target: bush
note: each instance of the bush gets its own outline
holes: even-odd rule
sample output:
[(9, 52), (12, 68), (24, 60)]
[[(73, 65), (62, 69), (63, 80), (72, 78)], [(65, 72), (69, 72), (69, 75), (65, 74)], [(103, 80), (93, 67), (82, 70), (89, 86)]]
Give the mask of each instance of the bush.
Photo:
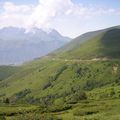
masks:
[(105, 81), (101, 80), (103, 81), (92, 80), (87, 80), (83, 88), (85, 89), (83, 90), (94, 90), (92, 89), (104, 86), (108, 84), (110, 84), (110, 82), (108, 81), (103, 80)]
[(24, 90), (19, 92), (15, 94), (17, 100), (18, 99), (25, 97), (27, 94), (31, 93), (31, 90), (30, 89), (26, 89)]
[(60, 99), (56, 99), (54, 102), (55, 105), (63, 105), (65, 102), (64, 98), (58, 98)]
[(44, 97), (40, 98), (40, 104), (44, 105), (45, 106), (49, 106), (53, 104), (53, 100), (55, 99), (55, 95), (50, 94)]
[(90, 80), (86, 81), (86, 84), (84, 85), (84, 89), (87, 90), (91, 90), (96, 87), (97, 83), (98, 84), (96, 80)]
[(90, 108), (84, 109), (76, 108), (73, 112), (74, 116), (83, 116), (88, 115), (95, 114), (99, 112), (96, 108)]
[(111, 97), (113, 97), (115, 94), (114, 88), (112, 88), (109, 95)]
[(63, 105), (55, 105), (51, 106), (48, 108), (50, 112), (59, 112), (67, 110), (72, 108), (72, 106), (70, 105), (65, 104)]
[(0, 116), (0, 120), (5, 120), (7, 119), (3, 116)]
[(5, 98), (4, 100), (3, 98), (3, 103), (9, 104), (10, 102), (9, 98)]
[(58, 78), (64, 71), (65, 70), (67, 69), (67, 66), (65, 65), (63, 66), (59, 69), (57, 70), (55, 75), (54, 76), (50, 76), (49, 79), (50, 81), (54, 81), (58, 79)]
[(52, 86), (52, 83), (50, 81), (43, 86), (43, 90), (47, 89), (48, 87)]
[(75, 72), (77, 77), (81, 77), (86, 76), (84, 75), (90, 73), (90, 71), (88, 67), (83, 67), (85, 68), (77, 66), (76, 67)]
[(53, 115), (49, 114), (42, 114), (36, 113), (32, 113), (30, 114), (23, 114), (16, 116), (12, 117), (12, 120), (23, 120), (24, 117), (24, 120), (62, 120), (58, 118)]
[(120, 77), (116, 79), (115, 82), (116, 84), (120, 84)]
[(75, 103), (81, 100), (86, 100), (87, 98), (87, 96), (85, 92), (81, 90), (78, 91), (74, 93), (75, 94), (70, 95), (66, 101), (68, 102), (66, 103)]

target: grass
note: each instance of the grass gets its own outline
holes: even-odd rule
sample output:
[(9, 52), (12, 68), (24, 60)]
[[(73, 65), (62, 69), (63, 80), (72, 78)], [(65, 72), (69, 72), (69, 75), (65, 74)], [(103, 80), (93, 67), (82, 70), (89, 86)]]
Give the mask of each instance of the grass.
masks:
[[(1, 106), (0, 109), (2, 109), (2, 111), (0, 111), (0, 115), (2, 116), (2, 113), (6, 120), (20, 120), (21, 118), (25, 120), (29, 120), (33, 118), (35, 120), (55, 120), (119, 120), (120, 118), (119, 112), (120, 108), (120, 100), (118, 99), (107, 99), (105, 100), (92, 100), (82, 101), (76, 104), (71, 104), (72, 107), (68, 109), (64, 109), (61, 111), (53, 112), (55, 111), (49, 111), (45, 113), (41, 113), (40, 107), (38, 106), (29, 106), (31, 105), (26, 106), (22, 105), (12, 106)], [(58, 106), (57, 110), (59, 108)]]
[[(26, 98), (32, 96), (36, 98), (39, 98), (47, 96), (48, 94), (54, 96), (59, 97), (63, 96), (66, 97), (81, 89), (85, 90), (86, 92), (93, 89), (102, 87), (106, 86), (113, 86), (114, 84), (118, 87), (120, 82), (119, 80), (120, 76), (119, 74), (120, 70), (119, 68), (120, 64), (119, 60), (114, 61), (106, 61), (86, 62), (72, 62), (56, 61), (46, 60), (46, 63), (44, 59), (44, 62), (39, 64), (34, 69), (30, 68), (26, 69), (21, 72), (18, 73), (6, 80), (1, 82), (1, 88), (0, 86), (1, 94), (5, 94), (4, 98), (5, 97), (10, 97), (14, 96), (18, 93), (23, 92), (27, 89), (31, 92), (24, 97)], [(118, 67), (118, 68), (116, 73), (115, 74), (113, 68), (117, 63)], [(44, 87), (48, 84), (49, 82), (49, 87)]]
[[(20, 120), (23, 118), (26, 120), (32, 119), (37, 120), (41, 119), (44, 120), (88, 120), (119, 120), (120, 116), (119, 114), (120, 106), (120, 62), (119, 57), (120, 47), (119, 49), (120, 44), (119, 39), (120, 41), (119, 29), (111, 29), (91, 36), (89, 41), (87, 38), (86, 42), (81, 43), (76, 46), (73, 45), (71, 51), (69, 47), (68, 50), (62, 51), (61, 53), (57, 52), (56, 58), (60, 58), (63, 60), (55, 60), (50, 56), (35, 60), (29, 63), (26, 63), (19, 67), (1, 66), (0, 69), (0, 76), (2, 81), (0, 81), (0, 119), (15, 120)], [(89, 60), (89, 59), (98, 58), (102, 59), (103, 58), (110, 58), (102, 62), (102, 60), (96, 61), (84, 61), (84, 59)], [(83, 59), (83, 61), (66, 61), (66, 59)], [(76, 40), (79, 41), (79, 36)]]
[(1, 81), (9, 77), (14, 74), (20, 70), (20, 67), (12, 66), (0, 66), (0, 81)]
[(75, 105), (74, 105), (73, 109), (69, 110), (67, 113), (64, 113), (60, 115), (57, 116), (61, 117), (64, 120), (110, 120), (108, 119), (113, 120), (118, 120), (120, 119), (119, 116), (120, 103), (119, 99), (113, 99), (115, 100), (97, 101), (88, 101), (84, 103), (78, 103)]
[[(100, 32), (98, 31), (99, 34), (96, 35), (96, 32), (94, 33), (95, 35), (90, 36), (89, 39), (83, 41), (86, 41), (81, 43), (81, 36), (77, 38), (77, 41), (76, 39), (73, 41), (60, 50), (60, 52), (57, 52), (53, 54), (49, 54), (53, 57), (65, 59), (65, 58), (70, 59), (85, 59), (102, 58), (106, 57), (109, 58), (120, 58), (120, 53), (119, 55), (120, 51), (119, 47), (120, 45), (120, 29), (115, 28), (111, 28), (113, 29), (104, 30)], [(70, 45), (74, 45), (74, 47), (70, 47)], [(64, 50), (67, 48), (69, 48), (68, 50)], [(89, 33), (84, 34), (86, 35)], [(92, 32), (91, 34), (93, 34)]]

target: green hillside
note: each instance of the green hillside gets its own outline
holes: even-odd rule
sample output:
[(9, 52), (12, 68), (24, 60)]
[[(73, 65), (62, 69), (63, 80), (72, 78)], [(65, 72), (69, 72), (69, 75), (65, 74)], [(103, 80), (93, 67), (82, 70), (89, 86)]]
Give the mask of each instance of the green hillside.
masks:
[(0, 66), (0, 81), (5, 79), (9, 77), (14, 74), (20, 70), (20, 67), (12, 66)]
[[(61, 52), (57, 51), (53, 54), (51, 54), (51, 56), (61, 58), (78, 59), (87, 59), (102, 58), (106, 57), (107, 58), (120, 58), (120, 31), (119, 27), (115, 27), (111, 28), (103, 30), (96, 32), (92, 32), (90, 37), (90, 33), (87, 33), (77, 38), (73, 41), (60, 50), (60, 51)], [(83, 38), (87, 38), (83, 41), (85, 42), (82, 41)], [(87, 36), (88, 37), (90, 38), (88, 40)], [(65, 49), (69, 47), (69, 49)], [(85, 37), (86, 35), (87, 37)], [(82, 39), (81, 38), (82, 36)]]
[[(107, 29), (88, 33), (78, 37), (73, 41), (64, 47), (40, 59), (37, 59), (29, 63), (25, 63), (20, 67), (16, 69), (12, 70), (8, 69), (0, 73), (0, 74), (5, 75), (0, 82), (0, 108), (4, 110), (0, 112), (0, 116), (4, 117), (9, 120), (20, 120), (24, 117), (28, 120), (32, 117), (36, 120), (42, 119), (45, 120), (93, 120), (101, 120), (101, 116), (103, 120), (119, 120), (120, 116), (119, 114), (120, 104), (120, 49), (120, 31), (119, 27), (113, 27)], [(12, 109), (10, 111), (10, 104)]]

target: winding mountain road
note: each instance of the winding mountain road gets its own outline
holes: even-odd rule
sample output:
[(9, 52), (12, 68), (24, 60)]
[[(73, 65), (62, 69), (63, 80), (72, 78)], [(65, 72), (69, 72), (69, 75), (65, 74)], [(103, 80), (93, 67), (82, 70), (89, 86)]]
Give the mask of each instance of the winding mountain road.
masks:
[(87, 60), (79, 59), (66, 59), (56, 58), (52, 58), (53, 61), (59, 61), (72, 62), (89, 62), (102, 61), (107, 61), (111, 59), (105, 58), (96, 58)]

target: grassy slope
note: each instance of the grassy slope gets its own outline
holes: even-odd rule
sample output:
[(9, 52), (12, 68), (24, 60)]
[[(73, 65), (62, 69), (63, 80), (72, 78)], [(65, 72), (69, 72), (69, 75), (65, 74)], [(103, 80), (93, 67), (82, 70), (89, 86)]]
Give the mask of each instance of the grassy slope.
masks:
[(20, 68), (15, 66), (0, 66), (0, 80), (3, 80), (9, 77), (20, 70)]
[[(49, 94), (47, 93), (56, 95), (58, 92), (59, 96), (65, 92), (70, 92), (70, 89), (79, 85), (83, 89), (84, 87), (87, 83), (87, 81), (93, 81), (96, 83), (93, 83), (95, 88), (110, 84), (110, 85), (114, 83), (116, 79), (119, 79), (119, 60), (113, 61), (112, 60), (104, 62), (100, 61), (92, 62), (74, 62), (56, 61), (52, 61), (51, 58), (44, 58), (39, 60), (39, 59), (32, 62), (24, 65), (22, 66), (22, 70), (13, 75), (5, 80), (1, 82), (0, 86), (1, 94), (5, 94), (5, 96), (9, 97), (26, 89), (30, 89), (31, 92), (30, 95), (36, 97), (46, 96)], [(108, 29), (107, 33), (102, 31), (106, 31), (104, 30), (97, 32), (89, 34), (83, 37), (87, 39), (89, 35), (90, 36), (93, 37), (89, 40), (85, 40), (87, 41), (79, 46), (72, 48), (72, 51), (68, 51), (63, 53), (58, 54), (59, 57), (70, 59), (76, 59), (80, 58), (85, 59), (90, 59), (100, 57), (108, 57), (119, 58), (120, 47), (120, 41), (119, 43), (120, 38), (119, 29), (114, 28), (112, 29)], [(117, 65), (117, 72), (118, 73), (112, 74), (113, 70)], [(75, 72), (80, 69), (79, 73)], [(48, 84), (48, 88), (45, 88), (47, 85)], [(65, 69), (61, 70), (61, 69), (65, 67)], [(60, 69), (61, 71), (59, 75), (59, 73)], [(54, 80), (55, 76), (57, 78)], [(78, 39), (77, 37), (77, 41), (79, 41)]]
[[(57, 54), (54, 54), (54, 57), (64, 58), (68, 58), (73, 59), (71, 58), (78, 59), (88, 59), (97, 58), (95, 57), (100, 58), (106, 57), (109, 58), (120, 58), (120, 47), (119, 49), (120, 43), (120, 29), (114, 28), (111, 29), (109, 29), (105, 31), (103, 31), (95, 36), (90, 37), (89, 40), (88, 39), (85, 43), (79, 44), (76, 40), (75, 43), (79, 45), (76, 45), (76, 47), (72, 48), (67, 51), (64, 51), (64, 49), (61, 49), (61, 53), (57, 52)], [(78, 40), (81, 41), (80, 37), (76, 39), (80, 39)], [(69, 43), (69, 44), (73, 44), (71, 43), (73, 42)]]
[[(73, 104), (71, 109), (66, 110), (61, 112), (52, 112), (52, 111), (48, 113), (42, 113), (41, 115), (41, 110), (39, 106), (27, 105), (17, 105), (11, 106), (5, 105), (0, 107), (0, 115), (6, 114), (5, 115), (6, 120), (22, 120), (20, 119), (27, 120), (33, 119), (36, 120), (71, 120), (106, 120), (120, 120), (120, 116), (119, 112), (120, 106), (120, 100), (118, 99), (112, 99), (108, 100), (104, 100), (96, 101), (90, 100), (92, 101), (82, 101), (76, 104)], [(0, 116), (0, 119), (3, 120), (4, 120), (3, 117)]]
[[(39, 59), (27, 64), (23, 65), (21, 71), (16, 73), (9, 77), (5, 80), (0, 82), (0, 100), (7, 97), (12, 98), (16, 97), (16, 94), (20, 93), (21, 91), (30, 90), (27, 94), (18, 99), (21, 100), (26, 101), (28, 98), (33, 97), (39, 101), (42, 98), (49, 96), (49, 100), (53, 99), (53, 104), (59, 103), (60, 104), (64, 103), (74, 102), (75, 95), (80, 94), (79, 91), (84, 90), (87, 95), (88, 100), (94, 100), (93, 105), (96, 100), (101, 100), (108, 99), (112, 99), (116, 104), (112, 106), (111, 101), (105, 102), (106, 106), (110, 106), (110, 110), (107, 110), (104, 107), (96, 116), (96, 113), (94, 117), (94, 114), (89, 116), (88, 120), (92, 119), (93, 116), (96, 120), (100, 115), (104, 116), (103, 120), (108, 119), (107, 115), (116, 120), (119, 115), (117, 111), (120, 107), (120, 106), (117, 106), (119, 102), (120, 92), (120, 60), (119, 62), (120, 52), (120, 29), (113, 29), (93, 37), (89, 40), (82, 44), (80, 42), (80, 47), (72, 47), (71, 51), (70, 48), (66, 50), (59, 53), (54, 57), (59, 57), (63, 58), (63, 61), (53, 61), (52, 58), (45, 58)], [(98, 57), (106, 57), (114, 59), (103, 61), (81, 61), (77, 62), (73, 61), (64, 61), (64, 59), (90, 59)], [(74, 106), (72, 110), (66, 112), (62, 115), (63, 119), (67, 120), (69, 115), (75, 119), (84, 119), (79, 114), (77, 115), (72, 115), (76, 112), (74, 112)], [(88, 110), (89, 106), (88, 107), (86, 102), (86, 105), (82, 104), (85, 110), (76, 110), (79, 112)], [(81, 105), (77, 104), (76, 105), (75, 109), (80, 109)], [(95, 106), (101, 106), (101, 102), (95, 103)], [(115, 112), (116, 117), (110, 113)], [(104, 108), (105, 112), (101, 113)], [(115, 105), (117, 107), (115, 110)], [(114, 108), (113, 111), (111, 109)], [(85, 116), (87, 115), (82, 115)]]
[[(86, 33), (81, 35), (74, 39), (66, 45), (65, 45), (57, 50), (56, 49), (55, 53), (61, 52), (62, 53), (66, 51), (66, 52), (71, 50), (75, 48), (80, 46), (82, 44), (89, 40), (89, 39), (94, 37), (100, 34), (101, 33), (102, 33), (106, 30), (98, 30), (100, 31), (95, 31)], [(53, 53), (51, 54), (54, 54), (54, 51)]]
[[(72, 88), (79, 88), (79, 87), (87, 91), (92, 89), (101, 87), (106, 86), (112, 86), (114, 83), (117, 87), (119, 85), (119, 81), (120, 77), (119, 72), (120, 74), (120, 62), (116, 60), (117, 61), (105, 61), (99, 62), (101, 61), (91, 62), (70, 62), (56, 61), (56, 62), (49, 60), (44, 60), (39, 62), (39, 66), (38, 64), (34, 69), (30, 67), (29, 69), (29, 67), (21, 72), (14, 75), (8, 79), (2, 82), (1, 83), (1, 88), (0, 86), (1, 94), (6, 94), (7, 97), (9, 97), (16, 93), (17, 93), (26, 89), (30, 89), (31, 91), (30, 96), (39, 97), (47, 96), (49, 94), (60, 96), (63, 96), (65, 92), (69, 94), (72, 94)], [(117, 64), (117, 68), (118, 68), (116, 72), (114, 70), (114, 66), (116, 66)], [(45, 85), (47, 84), (50, 83), (50, 85), (46, 88), (44, 90)], [(56, 76), (61, 69), (62, 71), (57, 77)], [(89, 81), (89, 84), (94, 84), (92, 85), (86, 86)], [(65, 95), (65, 96), (67, 100), (67, 95)], [(66, 68), (62, 70), (63, 69), (66, 65)], [(79, 71), (78, 73), (76, 72)], [(115, 82), (117, 81), (118, 83)]]

